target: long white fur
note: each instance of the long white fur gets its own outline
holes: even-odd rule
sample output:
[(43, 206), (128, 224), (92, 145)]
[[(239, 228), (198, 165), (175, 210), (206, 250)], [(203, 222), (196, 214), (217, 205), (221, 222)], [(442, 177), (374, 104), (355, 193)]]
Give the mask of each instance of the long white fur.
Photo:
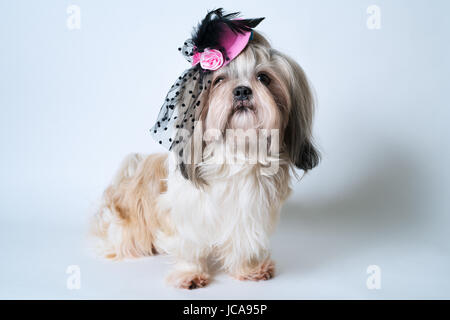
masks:
[[(281, 205), (289, 194), (289, 170), (287, 162), (283, 163), (276, 174), (266, 175), (264, 166), (258, 165), (238, 164), (230, 165), (226, 163), (222, 165), (217, 164), (217, 160), (212, 157), (206, 160), (202, 166), (204, 176), (208, 182), (208, 186), (203, 189), (196, 188), (192, 183), (184, 178), (174, 167), (175, 159), (170, 156), (170, 162), (172, 167), (169, 171), (168, 184), (168, 191), (160, 197), (159, 202), (160, 208), (169, 212), (177, 233), (171, 237), (166, 235), (161, 230), (156, 236), (156, 247), (176, 257), (179, 261), (190, 262), (187, 268), (196, 268), (200, 271), (208, 271), (204, 261), (212, 252), (215, 259), (219, 260), (227, 271), (233, 274), (239, 273), (242, 268), (251, 268), (254, 261), (263, 261), (269, 257), (269, 237), (273, 230), (278, 218)], [(285, 162), (277, 156), (265, 160), (265, 166), (272, 161)], [(208, 147), (218, 151), (222, 150), (223, 146), (212, 143)], [(185, 263), (180, 266), (185, 267)]]

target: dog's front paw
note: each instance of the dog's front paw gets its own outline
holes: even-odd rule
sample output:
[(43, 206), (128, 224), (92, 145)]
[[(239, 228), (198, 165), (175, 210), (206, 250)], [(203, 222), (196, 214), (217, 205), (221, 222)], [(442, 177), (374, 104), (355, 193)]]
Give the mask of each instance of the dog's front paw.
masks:
[(175, 287), (185, 289), (193, 289), (200, 288), (204, 287), (209, 284), (210, 280), (210, 276), (204, 272), (194, 271), (185, 271), (175, 270), (168, 276), (167, 281), (169, 284)]
[(275, 265), (273, 261), (272, 260), (268, 260), (255, 267), (244, 271), (243, 272), (236, 275), (237, 280), (248, 280), (253, 281), (268, 280), (274, 277), (275, 273)]

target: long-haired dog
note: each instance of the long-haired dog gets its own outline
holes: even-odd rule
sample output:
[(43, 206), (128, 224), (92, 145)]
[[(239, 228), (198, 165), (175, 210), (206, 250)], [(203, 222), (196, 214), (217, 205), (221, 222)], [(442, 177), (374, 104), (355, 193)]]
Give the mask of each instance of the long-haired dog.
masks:
[[(101, 256), (113, 259), (120, 259), (166, 253), (175, 258), (175, 267), (166, 280), (176, 287), (193, 289), (209, 284), (208, 258), (213, 258), (233, 277), (243, 280), (267, 280), (274, 276), (274, 262), (270, 259), (269, 238), (277, 222), (282, 204), (290, 193), (291, 168), (297, 167), (305, 172), (319, 164), (319, 156), (312, 142), (313, 99), (307, 79), (301, 67), (289, 57), (271, 47), (267, 40), (259, 33), (252, 31), (252, 38), (240, 54), (223, 67), (211, 72), (200, 96), (205, 105), (195, 112), (193, 118), (198, 124), (181, 149), (173, 148), (171, 153), (146, 155), (132, 154), (126, 158), (111, 184), (105, 191), (101, 207), (95, 217), (93, 227)], [(255, 161), (249, 161), (250, 150), (259, 150)], [(201, 147), (200, 156), (194, 156), (196, 145)], [(240, 134), (228, 135), (229, 131)], [(239, 141), (244, 141), (238, 149)]]

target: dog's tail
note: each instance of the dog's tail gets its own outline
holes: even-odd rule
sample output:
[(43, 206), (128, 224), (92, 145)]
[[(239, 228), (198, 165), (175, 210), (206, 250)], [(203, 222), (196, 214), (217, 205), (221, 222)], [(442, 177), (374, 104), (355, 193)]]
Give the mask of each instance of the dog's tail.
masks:
[(157, 201), (160, 194), (166, 191), (167, 165), (167, 154), (155, 154), (147, 156), (136, 154), (130, 154), (125, 159), (109, 187), (105, 190), (100, 207), (93, 219), (91, 226), (91, 232), (95, 239), (95, 251), (98, 255), (111, 259), (119, 259), (153, 255), (156, 251), (154, 244), (154, 235), (159, 226), (159, 215)]

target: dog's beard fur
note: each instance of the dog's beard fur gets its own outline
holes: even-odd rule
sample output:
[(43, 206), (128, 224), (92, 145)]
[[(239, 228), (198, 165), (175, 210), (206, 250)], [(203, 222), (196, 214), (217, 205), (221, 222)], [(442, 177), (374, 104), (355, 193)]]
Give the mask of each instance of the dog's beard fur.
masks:
[[(178, 287), (191, 288), (205, 286), (210, 280), (206, 261), (208, 257), (215, 257), (227, 272), (240, 279), (255, 280), (267, 279), (273, 276), (274, 266), (270, 259), (268, 238), (276, 223), (282, 203), (290, 193), (290, 168), (296, 166), (306, 172), (318, 163), (319, 157), (311, 141), (311, 130), (313, 114), (313, 103), (307, 80), (302, 70), (294, 61), (272, 48), (262, 36), (255, 32), (254, 38), (240, 55), (226, 66), (213, 73), (211, 83), (202, 95), (207, 102), (195, 119), (203, 124), (195, 128), (194, 133), (182, 150), (176, 149), (168, 159), (166, 155), (139, 156), (133, 155), (128, 157), (112, 184), (105, 192), (102, 206), (95, 218), (93, 231), (97, 237), (101, 255), (118, 259), (151, 255), (156, 252), (167, 253), (175, 257), (177, 261), (175, 269), (168, 278), (169, 282)], [(245, 131), (256, 130), (257, 135), (268, 130), (276, 130), (279, 148), (275, 153), (258, 158), (257, 163), (246, 163), (235, 165), (214, 162), (220, 152), (225, 158), (233, 156), (233, 151), (223, 147), (228, 129)], [(241, 86), (249, 88), (253, 94), (247, 99), (237, 100), (233, 90)], [(194, 145), (200, 143), (202, 147), (201, 157), (192, 162)], [(267, 170), (268, 165), (277, 163), (276, 171)], [(212, 130), (217, 134), (210, 136), (206, 133)], [(267, 139), (267, 144), (274, 144), (273, 139)]]

